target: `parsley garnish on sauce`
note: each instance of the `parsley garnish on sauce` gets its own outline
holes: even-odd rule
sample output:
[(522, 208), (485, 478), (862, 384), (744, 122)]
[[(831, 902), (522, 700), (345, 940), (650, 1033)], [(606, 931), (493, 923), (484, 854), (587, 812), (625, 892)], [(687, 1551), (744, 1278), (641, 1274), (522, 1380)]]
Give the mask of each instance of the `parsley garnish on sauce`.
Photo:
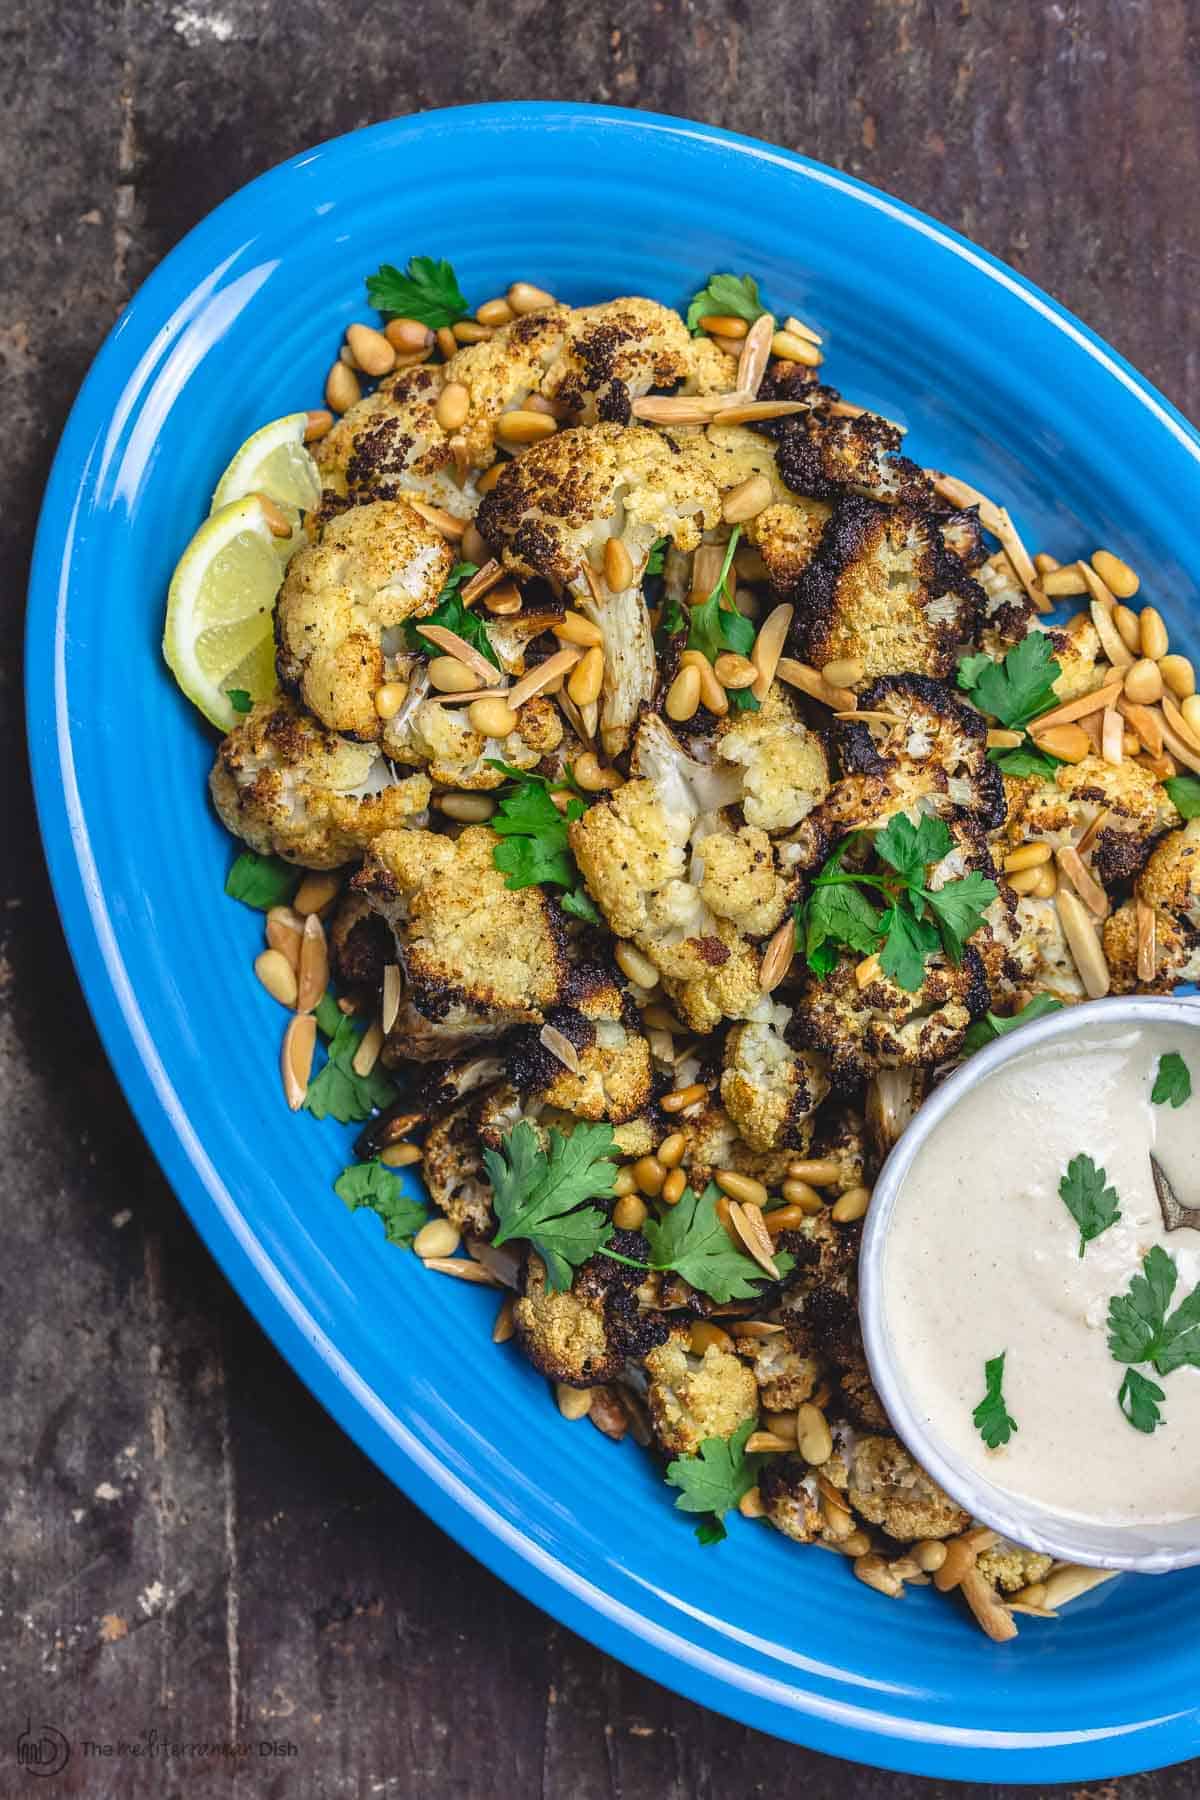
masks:
[(700, 335), (703, 329), (698, 321), (705, 317), (736, 317), (751, 324), (767, 310), (760, 299), (756, 280), (748, 274), (740, 277), (725, 273), (712, 274), (705, 286), (693, 296), (687, 308), (686, 323), (693, 335)]
[(756, 1420), (750, 1417), (728, 1438), (713, 1437), (703, 1440), (697, 1455), (677, 1458), (668, 1465), (665, 1477), (668, 1484), (681, 1490), (675, 1506), (687, 1512), (707, 1514), (707, 1518), (694, 1529), (702, 1545), (721, 1542), (727, 1534), (723, 1521), (725, 1514), (737, 1505), (755, 1484), (762, 1457), (746, 1454), (745, 1446), (756, 1425)]
[(1182, 1056), (1175, 1052), (1168, 1052), (1161, 1057), (1151, 1095), (1153, 1104), (1170, 1104), (1172, 1108), (1179, 1108), (1191, 1098), (1192, 1086), (1189, 1068)]
[[(996, 719), (1004, 728), (1023, 731), (1030, 721), (1056, 704), (1054, 684), (1062, 672), (1046, 633), (1034, 629), (998, 662), (983, 653), (966, 656), (958, 662), (957, 682), (981, 711)], [(1059, 762), (1028, 739), (1024, 744), (1006, 751), (990, 750), (989, 759), (1010, 776), (1052, 776)]]
[(1003, 1398), (1002, 1389), (1006, 1352), (1002, 1352), (999, 1356), (985, 1361), (985, 1396), (974, 1409), (972, 1419), (987, 1447), (994, 1450), (1006, 1444), (1018, 1429), (1017, 1423), (1009, 1414)]
[(247, 850), (238, 856), (228, 872), (224, 890), (227, 895), (263, 912), (290, 901), (300, 883), (301, 870), (275, 856), (263, 856)]
[(366, 283), (368, 301), (380, 312), (416, 320), (434, 329), (452, 325), (469, 314), (469, 307), (461, 291), (452, 265), (444, 259), (435, 260), (424, 256), (413, 256), (403, 273), (393, 265), (382, 264), (376, 274), (368, 277)]
[[(1183, 1366), (1200, 1367), (1200, 1283), (1168, 1317), (1168, 1310), (1179, 1276), (1174, 1258), (1156, 1244), (1143, 1259), (1141, 1273), (1131, 1277), (1127, 1292), (1110, 1299), (1108, 1314), (1108, 1346), (1115, 1361), (1130, 1365), (1147, 1362), (1163, 1378)], [(1158, 1403), (1166, 1397), (1158, 1385), (1132, 1367), (1127, 1370), (1117, 1395), (1121, 1409), (1134, 1428), (1149, 1434), (1163, 1421)]]
[(379, 1161), (349, 1165), (333, 1183), (335, 1191), (352, 1212), (366, 1207), (382, 1220), (386, 1241), (403, 1249), (410, 1249), (415, 1235), (428, 1220), (427, 1209), (404, 1193), (400, 1179)]
[(1106, 1184), (1106, 1170), (1098, 1167), (1089, 1155), (1080, 1154), (1071, 1159), (1059, 1184), (1059, 1195), (1079, 1228), (1080, 1236), (1078, 1255), (1083, 1258), (1088, 1244), (1112, 1226), (1121, 1217), (1116, 1190)]

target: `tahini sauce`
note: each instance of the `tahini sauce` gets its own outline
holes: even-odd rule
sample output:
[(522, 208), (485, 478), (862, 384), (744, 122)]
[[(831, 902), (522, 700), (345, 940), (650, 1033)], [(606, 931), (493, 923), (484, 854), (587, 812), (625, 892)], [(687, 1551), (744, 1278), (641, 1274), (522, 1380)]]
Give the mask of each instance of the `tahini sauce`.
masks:
[[(1125, 1371), (1107, 1348), (1109, 1297), (1124, 1292), (1150, 1246), (1160, 1243), (1179, 1267), (1170, 1312), (1200, 1280), (1200, 1230), (1165, 1230), (1148, 1159), (1152, 1149), (1184, 1206), (1200, 1206), (1200, 1031), (1167, 1025), (1086, 1030), (1069, 1045), (1051, 1043), (1011, 1062), (963, 1096), (922, 1147), (899, 1193), (883, 1256), (884, 1316), (898, 1373), (915, 1411), (951, 1460), (978, 1470), (1000, 1489), (1075, 1517), (1111, 1525), (1163, 1523), (1200, 1515), (1200, 1370), (1184, 1367), (1163, 1378), (1139, 1365), (1164, 1391), (1163, 1422), (1150, 1436), (1134, 1429), (1120, 1411), (1116, 1397)], [(1057, 1190), (1070, 1159), (1090, 1154), (1117, 1192), (1122, 1216), (1078, 1257), (1079, 1231)], [(985, 1391), (984, 1363), (1005, 1351), (1004, 1399), (1019, 1428), (1006, 1446), (989, 1451), (971, 1418)], [(1184, 1057), (1195, 1095), (1178, 1109), (1149, 1100), (1160, 1057), (1171, 1050)]]

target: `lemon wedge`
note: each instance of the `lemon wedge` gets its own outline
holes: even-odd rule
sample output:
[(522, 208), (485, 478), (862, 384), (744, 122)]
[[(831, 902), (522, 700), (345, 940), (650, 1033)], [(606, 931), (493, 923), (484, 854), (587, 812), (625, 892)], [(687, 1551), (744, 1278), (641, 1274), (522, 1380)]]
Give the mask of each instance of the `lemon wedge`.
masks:
[(282, 507), (302, 511), (318, 506), (323, 485), (313, 458), (303, 443), (307, 417), (304, 412), (288, 415), (264, 426), (249, 437), (236, 452), (217, 485), (210, 510), (215, 513), (228, 504), (256, 492), (264, 493)]
[(177, 564), (169, 589), (162, 652), (183, 692), (219, 730), (228, 731), (239, 721), (230, 693), (248, 695), (251, 704), (269, 697), (275, 690), (273, 607), (284, 571), (261, 505), (252, 493), (219, 507), (200, 527)]

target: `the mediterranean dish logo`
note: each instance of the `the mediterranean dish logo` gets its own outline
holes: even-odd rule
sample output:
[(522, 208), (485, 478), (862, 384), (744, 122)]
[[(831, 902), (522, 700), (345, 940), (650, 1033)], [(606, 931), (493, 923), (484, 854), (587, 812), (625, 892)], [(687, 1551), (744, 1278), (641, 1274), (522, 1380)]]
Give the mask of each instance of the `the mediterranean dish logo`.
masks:
[(58, 1774), (66, 1767), (71, 1755), (71, 1746), (62, 1732), (52, 1725), (44, 1724), (34, 1727), (31, 1717), (17, 1739), (17, 1764), (32, 1776), (47, 1777)]
[(31, 1714), (16, 1740), (16, 1759), (18, 1767), (31, 1777), (46, 1778), (62, 1773), (74, 1753), (80, 1761), (132, 1760), (161, 1761), (248, 1761), (285, 1760), (299, 1756), (299, 1747), (289, 1739), (234, 1740), (194, 1739), (165, 1735), (153, 1727), (131, 1737), (117, 1736), (101, 1739), (84, 1736), (73, 1745), (57, 1727), (46, 1723), (35, 1725)]

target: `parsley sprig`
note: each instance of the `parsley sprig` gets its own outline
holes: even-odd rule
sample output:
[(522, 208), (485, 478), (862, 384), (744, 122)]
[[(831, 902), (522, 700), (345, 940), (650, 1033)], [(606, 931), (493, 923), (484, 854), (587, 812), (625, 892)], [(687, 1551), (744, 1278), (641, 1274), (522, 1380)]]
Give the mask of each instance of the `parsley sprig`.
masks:
[[(1030, 721), (1057, 703), (1053, 685), (1062, 672), (1046, 633), (1034, 629), (998, 662), (983, 653), (966, 656), (958, 662), (957, 681), (980, 711), (996, 719), (1004, 728), (1023, 731)], [(988, 757), (1005, 773), (1014, 776), (1035, 775), (1052, 776), (1059, 762), (1027, 737), (1023, 744), (1006, 751), (991, 750)]]
[(708, 1515), (694, 1530), (702, 1545), (718, 1543), (728, 1535), (723, 1521), (726, 1514), (739, 1503), (755, 1484), (762, 1456), (746, 1454), (745, 1446), (756, 1425), (756, 1420), (750, 1417), (728, 1438), (713, 1437), (703, 1440), (696, 1455), (677, 1458), (668, 1465), (665, 1478), (668, 1484), (681, 1490), (675, 1506), (683, 1511)]
[(1048, 994), (1034, 994), (1019, 1012), (1010, 1016), (1000, 1016), (990, 1011), (969, 1026), (963, 1042), (963, 1053), (971, 1054), (1010, 1032), (1061, 1009), (1063, 1003)]
[(1116, 1190), (1107, 1184), (1106, 1171), (1098, 1166), (1088, 1154), (1080, 1154), (1071, 1159), (1059, 1184), (1059, 1195), (1080, 1230), (1078, 1257), (1083, 1259), (1088, 1245), (1121, 1218)]
[(400, 1179), (379, 1161), (375, 1160), (365, 1163), (353, 1164), (344, 1169), (333, 1185), (335, 1191), (351, 1211), (367, 1209), (375, 1213), (382, 1222), (386, 1241), (402, 1249), (410, 1249), (415, 1235), (428, 1220), (427, 1209), (404, 1192)]
[[(601, 924), (601, 917), (581, 883), (569, 845), (567, 825), (583, 816), (586, 806), (571, 782), (553, 783), (546, 778), (518, 770), (497, 759), (488, 759), (489, 765), (511, 776), (514, 785), (503, 790), (498, 811), (490, 821), (493, 831), (504, 840), (493, 849), (494, 866), (506, 874), (506, 887), (511, 890), (547, 884), (569, 890), (560, 897), (564, 910), (590, 923)], [(564, 812), (560, 812), (550, 796), (555, 792), (571, 792)]]
[[(1200, 1282), (1168, 1316), (1168, 1309), (1178, 1281), (1178, 1269), (1173, 1257), (1156, 1244), (1143, 1259), (1141, 1273), (1131, 1277), (1127, 1292), (1111, 1298), (1108, 1313), (1108, 1346), (1115, 1361), (1129, 1365), (1146, 1362), (1163, 1378), (1183, 1366), (1200, 1367)], [(1131, 1366), (1123, 1377), (1117, 1400), (1133, 1428), (1149, 1434), (1163, 1421), (1159, 1403), (1166, 1397), (1157, 1384)]]
[(1150, 1100), (1155, 1104), (1170, 1104), (1172, 1108), (1179, 1108), (1190, 1099), (1192, 1092), (1190, 1070), (1184, 1058), (1176, 1052), (1167, 1052), (1160, 1058)]
[(703, 332), (699, 322), (702, 317), (735, 317), (752, 323), (768, 310), (761, 301), (756, 280), (747, 274), (740, 277), (726, 273), (715, 273), (710, 276), (706, 285), (693, 296), (687, 307), (686, 324), (694, 336)]
[[(606, 1249), (604, 1253), (629, 1267), (648, 1267), (657, 1272), (674, 1272), (721, 1305), (735, 1299), (754, 1298), (760, 1291), (763, 1274), (756, 1262), (734, 1246), (716, 1211), (720, 1190), (712, 1182), (698, 1196), (689, 1187), (660, 1221), (649, 1217), (641, 1228), (650, 1250), (650, 1263), (645, 1265)], [(787, 1251), (776, 1251), (774, 1261), (782, 1276), (790, 1271), (795, 1260)]]
[(328, 1039), (325, 1063), (309, 1084), (303, 1106), (319, 1120), (331, 1116), (343, 1124), (363, 1122), (375, 1111), (389, 1106), (396, 1096), (396, 1089), (378, 1064), (364, 1077), (353, 1069), (353, 1060), (363, 1036), (356, 1028), (351, 1018), (342, 1014), (327, 993), (316, 1010), (318, 1030)]
[(1186, 821), (1200, 816), (1200, 779), (1193, 775), (1172, 777), (1163, 784), (1172, 802), (1181, 816)]
[(303, 871), (276, 856), (265, 856), (246, 850), (237, 857), (228, 872), (224, 890), (227, 895), (263, 912), (290, 901), (299, 885)]
[[(741, 526), (735, 526), (728, 542), (717, 582), (704, 601), (688, 609), (686, 649), (701, 651), (711, 663), (724, 651), (749, 657), (756, 635), (754, 623), (736, 609), (728, 590), (728, 578), (741, 532)], [(729, 699), (737, 710), (759, 711), (759, 702), (749, 689), (730, 690)]]
[(441, 648), (422, 634), (421, 626), (434, 625), (453, 631), (476, 649), (497, 667), (501, 666), (482, 619), (462, 601), (460, 590), (462, 583), (477, 572), (477, 565), (463, 561), (452, 568), (438, 597), (433, 612), (420, 618), (409, 618), (404, 623), (405, 635), (410, 648), (432, 656), (445, 654)]
[(1008, 1412), (1002, 1391), (1006, 1352), (1002, 1352), (999, 1356), (985, 1361), (985, 1396), (974, 1409), (972, 1419), (987, 1447), (994, 1450), (1006, 1444), (1018, 1429), (1017, 1423)]
[(996, 884), (976, 870), (933, 891), (926, 884), (927, 869), (951, 852), (954, 840), (944, 820), (926, 816), (915, 826), (899, 813), (874, 838), (874, 851), (888, 872), (877, 874), (843, 868), (845, 853), (865, 835), (857, 832), (844, 840), (815, 878), (809, 899), (796, 908), (797, 942), (815, 974), (830, 974), (838, 959), (838, 945), (865, 956), (879, 953), (883, 972), (910, 993), (921, 986), (929, 956), (941, 948), (955, 964), (961, 961), (963, 949), (998, 892)]
[(368, 277), (366, 283), (368, 301), (380, 312), (414, 319), (434, 329), (452, 325), (469, 314), (468, 304), (460, 289), (453, 267), (447, 260), (413, 255), (403, 273), (393, 265), (383, 263), (376, 274)]

